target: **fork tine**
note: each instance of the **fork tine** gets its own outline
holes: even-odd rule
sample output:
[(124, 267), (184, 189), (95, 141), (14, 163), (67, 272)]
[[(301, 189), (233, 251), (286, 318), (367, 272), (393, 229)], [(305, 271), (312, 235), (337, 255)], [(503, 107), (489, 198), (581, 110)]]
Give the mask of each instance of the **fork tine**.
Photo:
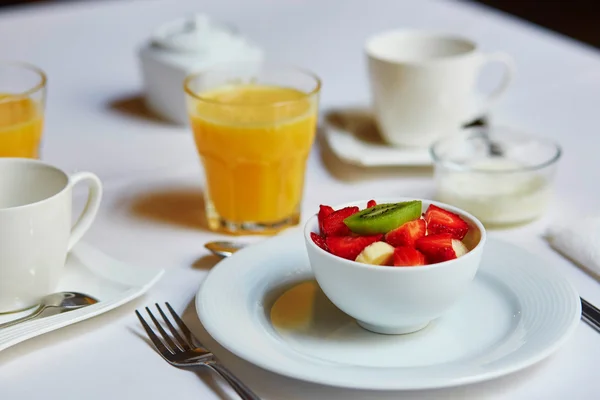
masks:
[(139, 320), (142, 325), (148, 336), (155, 346), (161, 355), (174, 354), (171, 350), (167, 348), (160, 338), (156, 335), (152, 329), (146, 322), (137, 309), (135, 312)]
[(170, 348), (173, 354), (177, 352), (179, 348), (177, 347), (171, 338), (167, 333), (162, 327), (159, 321), (153, 315), (148, 307), (145, 307), (146, 310), (148, 314), (154, 323), (156, 327), (162, 336), (163, 339)]
[(196, 339), (188, 328), (185, 324), (173, 309), (170, 304), (167, 302), (165, 303), (173, 318), (180, 329), (187, 339), (189, 343), (193, 346), (195, 342), (199, 344), (198, 340)]
[(172, 334), (177, 345), (182, 351), (189, 350), (193, 347), (183, 338), (181, 336), (177, 330), (170, 321), (161, 308), (157, 302), (155, 305), (162, 317)]

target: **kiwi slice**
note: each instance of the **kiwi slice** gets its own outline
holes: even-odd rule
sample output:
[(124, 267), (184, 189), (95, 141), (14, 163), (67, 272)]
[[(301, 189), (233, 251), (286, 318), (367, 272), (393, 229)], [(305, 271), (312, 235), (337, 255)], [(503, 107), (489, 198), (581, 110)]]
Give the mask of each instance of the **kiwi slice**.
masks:
[(384, 234), (400, 226), (405, 223), (420, 218), (422, 205), (420, 200), (411, 201), (396, 203), (380, 204), (370, 208), (361, 211), (344, 219), (344, 223), (352, 232), (365, 235), (376, 234), (380, 233)]

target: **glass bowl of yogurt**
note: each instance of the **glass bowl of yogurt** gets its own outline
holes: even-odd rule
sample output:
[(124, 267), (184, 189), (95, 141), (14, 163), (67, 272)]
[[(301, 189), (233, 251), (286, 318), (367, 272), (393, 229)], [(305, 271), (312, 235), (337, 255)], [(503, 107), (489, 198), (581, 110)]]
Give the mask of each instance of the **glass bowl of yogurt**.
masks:
[(486, 227), (506, 227), (524, 224), (540, 217), (545, 211), (551, 197), (554, 178), (557, 164), (561, 156), (561, 147), (551, 140), (503, 127), (478, 127), (465, 130), (458, 134), (446, 137), (434, 143), (430, 149), (435, 167), (435, 178), (438, 200), (466, 210), (481, 220)]

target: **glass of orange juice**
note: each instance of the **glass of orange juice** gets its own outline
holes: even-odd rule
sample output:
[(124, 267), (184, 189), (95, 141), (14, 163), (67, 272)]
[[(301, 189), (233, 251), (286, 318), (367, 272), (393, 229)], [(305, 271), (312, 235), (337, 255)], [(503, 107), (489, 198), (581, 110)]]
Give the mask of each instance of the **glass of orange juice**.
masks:
[(300, 217), (300, 208), (303, 192), (306, 163), (315, 135), (318, 111), (318, 100), (321, 84), (319, 78), (312, 73), (298, 69), (264, 65), (250, 65), (237, 64), (219, 67), (189, 76), (184, 83), (188, 110), (196, 144), (205, 172), (206, 179), (205, 194), (207, 219), (210, 229), (233, 234), (274, 233), (286, 227), (298, 224)]
[(25, 63), (6, 61), (0, 61), (0, 157), (11, 157), (38, 158), (42, 132), (46, 91), (46, 76), (43, 71), (36, 67)]

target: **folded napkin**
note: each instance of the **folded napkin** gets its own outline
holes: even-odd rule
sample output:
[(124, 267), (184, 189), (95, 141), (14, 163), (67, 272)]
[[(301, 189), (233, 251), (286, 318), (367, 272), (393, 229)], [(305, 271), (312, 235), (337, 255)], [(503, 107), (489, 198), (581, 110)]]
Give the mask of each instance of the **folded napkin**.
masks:
[(589, 217), (578, 219), (574, 219), (567, 222), (558, 223), (550, 227), (546, 237), (552, 247), (591, 272), (600, 276), (600, 216), (587, 216)]

